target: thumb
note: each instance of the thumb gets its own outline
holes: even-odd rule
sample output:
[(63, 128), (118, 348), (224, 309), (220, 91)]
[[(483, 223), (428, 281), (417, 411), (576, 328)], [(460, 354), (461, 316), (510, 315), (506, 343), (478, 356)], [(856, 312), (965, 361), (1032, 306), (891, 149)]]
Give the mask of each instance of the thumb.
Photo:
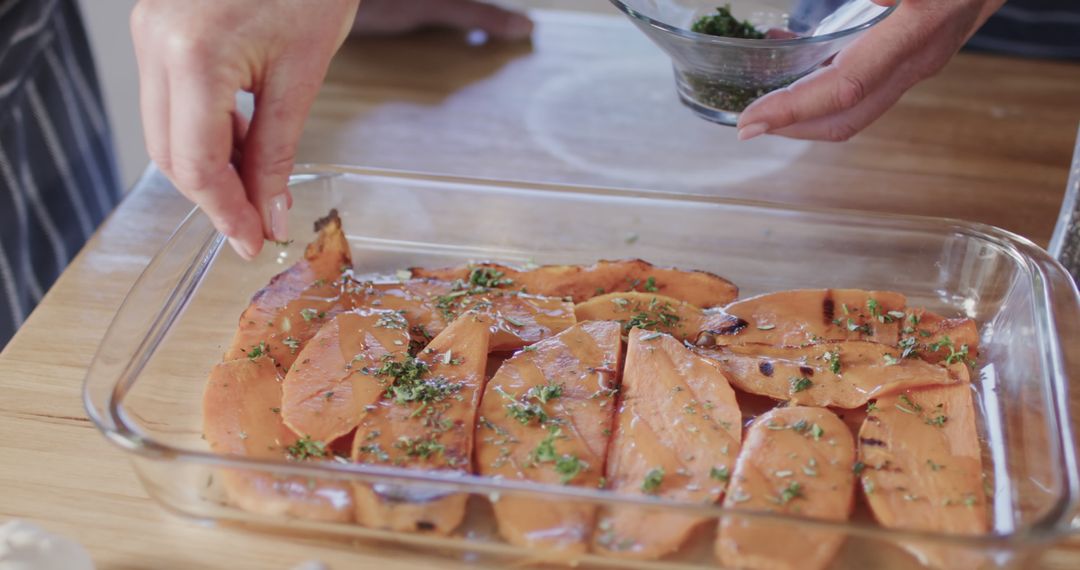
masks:
[(258, 209), (262, 219), (264, 237), (277, 241), (288, 240), (287, 213), (292, 201), (287, 186), (294, 165), (297, 146), (305, 120), (319, 88), (318, 75), (313, 78), (310, 69), (297, 74), (286, 65), (272, 71), (262, 87), (255, 95), (255, 106), (250, 125), (243, 143), (241, 163), (241, 173), (249, 201)]

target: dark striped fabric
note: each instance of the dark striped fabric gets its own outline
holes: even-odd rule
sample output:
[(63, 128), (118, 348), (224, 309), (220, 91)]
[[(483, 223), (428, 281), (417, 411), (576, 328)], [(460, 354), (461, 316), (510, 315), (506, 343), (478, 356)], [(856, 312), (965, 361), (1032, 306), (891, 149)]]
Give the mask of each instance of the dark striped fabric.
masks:
[(113, 156), (112, 141), (89, 48), (75, 0), (0, 0), (0, 347), (5, 344), (81, 246), (121, 198), (121, 188)]
[(995, 13), (967, 44), (969, 48), (1013, 55), (1047, 58), (1080, 59), (1080, 0), (1010, 0)]

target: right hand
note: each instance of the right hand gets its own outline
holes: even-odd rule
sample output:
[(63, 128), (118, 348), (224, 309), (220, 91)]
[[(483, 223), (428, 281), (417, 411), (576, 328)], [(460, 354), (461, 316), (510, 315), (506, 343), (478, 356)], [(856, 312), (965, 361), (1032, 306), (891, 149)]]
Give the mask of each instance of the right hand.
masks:
[[(147, 147), (151, 158), (184, 195), (201, 207), (240, 255), (250, 260), (261, 250), (264, 239), (287, 240), (286, 214), (291, 200), (287, 186), (303, 124), (332, 57), (351, 29), (359, 0), (184, 0), (139, 0), (130, 19), (140, 74), (141, 108)], [(242, 90), (254, 93), (255, 109), (250, 124), (236, 113), (235, 94)]]

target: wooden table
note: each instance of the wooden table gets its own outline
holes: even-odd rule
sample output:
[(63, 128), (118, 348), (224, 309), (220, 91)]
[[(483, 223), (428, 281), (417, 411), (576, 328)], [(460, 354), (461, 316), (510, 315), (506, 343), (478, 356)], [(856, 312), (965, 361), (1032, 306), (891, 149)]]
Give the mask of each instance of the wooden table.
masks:
[[(939, 76), (913, 90), (877, 124), (848, 144), (806, 143), (766, 137), (747, 146), (735, 143), (733, 130), (700, 122), (678, 106), (666, 61), (625, 22), (609, 15), (537, 13), (538, 27), (532, 44), (470, 46), (455, 34), (434, 33), (408, 38), (355, 41), (346, 46), (334, 65), (304, 134), (299, 159), (469, 175), (683, 191), (836, 207), (949, 216), (1000, 225), (1043, 244), (1048, 241), (1064, 187), (1080, 109), (1080, 70), (1075, 65), (962, 54)], [(138, 185), (67, 270), (0, 357), (0, 520), (19, 516), (85, 543), (100, 568), (289, 568), (305, 559), (320, 559), (335, 568), (431, 568), (432, 560), (397, 551), (387, 558), (368, 546), (263, 536), (196, 525), (167, 514), (148, 499), (121, 451), (109, 445), (86, 419), (80, 398), (81, 380), (110, 319), (137, 275), (190, 207), (155, 177)], [(1046, 554), (1044, 568), (1080, 567), (1080, 546), (1063, 545)]]

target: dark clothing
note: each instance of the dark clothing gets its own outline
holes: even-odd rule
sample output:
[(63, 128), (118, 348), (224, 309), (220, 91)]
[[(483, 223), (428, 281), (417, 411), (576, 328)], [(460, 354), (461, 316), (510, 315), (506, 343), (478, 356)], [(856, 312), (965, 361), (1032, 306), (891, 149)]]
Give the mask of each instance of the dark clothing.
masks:
[(1048, 58), (1080, 59), (1080, 0), (1011, 0), (995, 13), (967, 44), (969, 48), (1013, 55)]
[(113, 155), (112, 141), (87, 39), (74, 0), (0, 0), (0, 348), (4, 345), (99, 224), (117, 203), (122, 193)]

